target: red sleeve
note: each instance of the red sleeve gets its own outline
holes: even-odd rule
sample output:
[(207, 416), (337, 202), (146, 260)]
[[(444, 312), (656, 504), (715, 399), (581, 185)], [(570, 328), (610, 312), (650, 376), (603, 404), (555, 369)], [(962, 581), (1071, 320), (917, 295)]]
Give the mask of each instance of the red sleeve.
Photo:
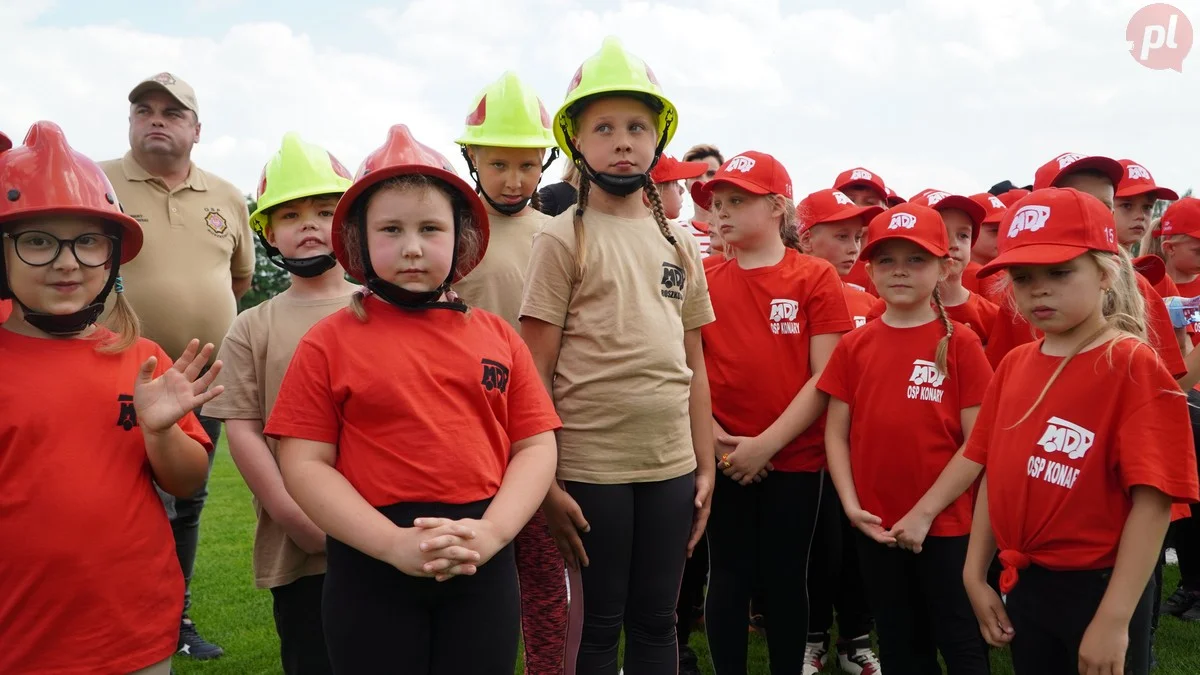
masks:
[(871, 307), (866, 317), (866, 321), (872, 321), (879, 318), (883, 314), (886, 309), (886, 302), (882, 299), (877, 299)]
[(1002, 380), (1006, 369), (1002, 366), (992, 378), (983, 397), (982, 403), (970, 436), (967, 441), (964, 451), (964, 457), (972, 461), (982, 465), (986, 464), (992, 431), (994, 425), (998, 407)]
[(834, 268), (826, 263), (817, 268), (811, 291), (808, 296), (804, 309), (809, 325), (810, 334), (814, 335), (847, 332), (856, 328), (848, 310), (842, 284)]
[(1142, 275), (1137, 275), (1139, 286), (1145, 300), (1147, 309), (1147, 326), (1150, 340), (1168, 372), (1175, 378), (1179, 378), (1187, 374), (1187, 368), (1184, 362), (1182, 352), (1175, 337), (1174, 327), (1162, 298)]
[(1148, 399), (1128, 413), (1118, 428), (1117, 471), (1126, 493), (1135, 485), (1146, 485), (1157, 489), (1171, 497), (1177, 502), (1194, 502), (1198, 500), (1197, 467), (1186, 397), (1180, 393), (1178, 387), (1157, 362), (1150, 368), (1134, 368), (1130, 376), (1149, 393)]
[(852, 364), (853, 356), (850, 352), (849, 341), (843, 338), (839, 342), (831, 356), (818, 381), (817, 388), (833, 397), (847, 402), (851, 401), (853, 388), (851, 375), (849, 371)]
[(985, 352), (992, 367), (998, 369), (1005, 356), (1014, 349), (1019, 346), (1034, 340), (1033, 329), (1023, 317), (1013, 312), (1007, 302), (998, 307), (998, 312), (992, 329), (989, 333), (989, 339)]
[[(190, 411), (181, 418), (177, 424), (187, 435), (201, 444), (207, 453), (211, 454), (214, 450), (214, 445), (193, 411)], [(155, 368), (152, 375), (153, 379), (159, 377), (173, 366), (173, 361), (160, 346), (154, 343), (154, 355), (157, 359)]]
[(981, 404), (993, 375), (993, 370), (987, 359), (981, 342), (978, 336), (968, 328), (960, 325), (954, 333), (958, 343), (955, 353), (955, 363), (959, 380), (960, 407), (965, 409)]
[(264, 429), (264, 434), (274, 438), (291, 437), (333, 444), (337, 443), (340, 430), (339, 410), (340, 406), (333, 393), (328, 358), (322, 347), (306, 336), (299, 344), (287, 370), (271, 413)]
[(512, 351), (512, 370), (508, 387), (508, 418), (504, 428), (511, 443), (529, 438), (543, 432), (557, 430), (562, 426), (553, 404), (537, 371), (528, 347), (508, 325), (501, 326), (507, 331)]

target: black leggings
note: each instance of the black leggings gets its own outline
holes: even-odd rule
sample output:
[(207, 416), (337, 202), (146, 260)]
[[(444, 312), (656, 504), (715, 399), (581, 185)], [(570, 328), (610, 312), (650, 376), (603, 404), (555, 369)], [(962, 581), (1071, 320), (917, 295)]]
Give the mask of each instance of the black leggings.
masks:
[[(1078, 673), (1078, 653), (1082, 638), (1095, 613), (1108, 586), (1111, 570), (1077, 571), (1051, 571), (1035, 565), (1021, 571), (1019, 581), (1006, 598), (1006, 610), (1013, 626), (1014, 636), (1011, 648), (1014, 671), (1017, 675), (1044, 673)], [(1145, 675), (1149, 672), (1150, 654), (1150, 626), (1155, 584), (1150, 581), (1130, 621), (1128, 647), (1125, 664), (1125, 675)]]
[(810, 604), (809, 619), (809, 641), (818, 642), (828, 638), (833, 621), (833, 612), (836, 607), (839, 638), (839, 645), (871, 633), (873, 622), (859, 565), (856, 538), (856, 530), (847, 518), (831, 479), (826, 472), (822, 493), (822, 501), (809, 564), (808, 587)]
[(769, 601), (764, 609), (771, 673), (802, 673), (809, 608), (806, 584), (809, 553), (818, 518), (824, 473), (771, 472), (762, 482), (743, 487), (718, 472), (708, 530), (711, 571), (705, 613), (706, 630), (716, 675), (746, 674), (747, 670), (747, 613), (758, 581)]
[(686, 549), (694, 512), (694, 474), (690, 473), (677, 478), (658, 482), (623, 484), (593, 484), (565, 481), (565, 489), (578, 504), (591, 529), (580, 536), (590, 563), (581, 569), (582, 597), (571, 601), (582, 601), (584, 617), (576, 666), (576, 675), (618, 675), (618, 645), (623, 625), (625, 630), (624, 670), (630, 675), (675, 675), (678, 668), (675, 610), (686, 557)]
[[(920, 554), (879, 544), (860, 532), (857, 536), (862, 572), (874, 613), (878, 634), (882, 669), (889, 675), (925, 675), (942, 672), (937, 659), (940, 650), (950, 675), (985, 675), (990, 672), (988, 648), (981, 634), (962, 582), (968, 536), (950, 537), (927, 536)], [(1029, 672), (1059, 673), (1055, 669)]]
[[(506, 546), (472, 576), (455, 577), (445, 582), (410, 576), (331, 537), (327, 539), (327, 567), (322, 600), (322, 619), (332, 672), (350, 675), (362, 673), (402, 672), (420, 675), (453, 675), (457, 674), (512, 675), (515, 667), (520, 626), (520, 601), (512, 545)], [(481, 518), (490, 500), (461, 505), (403, 503), (378, 509), (400, 527), (410, 527), (415, 517)]]

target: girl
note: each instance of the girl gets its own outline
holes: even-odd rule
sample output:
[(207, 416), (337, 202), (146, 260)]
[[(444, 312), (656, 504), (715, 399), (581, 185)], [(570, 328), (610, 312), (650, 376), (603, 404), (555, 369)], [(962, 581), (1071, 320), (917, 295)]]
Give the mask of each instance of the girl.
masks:
[[(559, 155), (547, 112), (537, 94), (510, 71), (477, 95), (459, 141), (478, 194), (483, 198), (491, 227), (487, 252), (475, 270), (454, 284), (454, 289), (467, 304), (495, 313), (519, 330), (518, 318), (526, 269), (530, 260), (533, 238), (550, 218), (538, 210), (540, 205), (536, 190), (545, 168)], [(563, 562), (547, 529), (544, 513), (539, 509), (513, 542), (521, 595), (521, 619), (526, 672), (535, 675), (554, 675), (563, 671), (567, 622), (567, 589)]]
[(827, 399), (814, 386), (841, 335), (853, 328), (836, 272), (829, 263), (800, 254), (790, 178), (783, 166), (768, 154), (747, 151), (728, 160), (704, 189), (711, 194), (714, 223), (737, 259), (711, 269), (707, 277), (714, 310), (722, 319), (701, 329), (713, 400), (713, 429), (720, 461), (708, 531), (711, 564), (705, 615), (707, 634), (716, 674), (746, 673), (747, 645), (745, 619), (756, 580), (760, 580), (769, 603), (764, 614), (772, 673), (800, 673), (804, 664), (804, 644), (794, 637), (808, 633), (807, 574), (778, 560), (807, 561), (816, 524), (823, 480), (822, 417)]
[(279, 439), (280, 466), (288, 492), (328, 538), (322, 614), (333, 672), (357, 673), (390, 671), (401, 657), (410, 673), (511, 673), (515, 664), (519, 625), (519, 601), (511, 541), (532, 516), (553, 475), (557, 421), (524, 345), (505, 321), (485, 311), (470, 311), (448, 288), (476, 267), (488, 244), (488, 215), (473, 189), (446, 168), (445, 158), (415, 141), (402, 124), (391, 128), (386, 143), (367, 158), (334, 212), (333, 243), (338, 263), (365, 285), (350, 305), (313, 326), (298, 345), (264, 432)]
[[(808, 564), (809, 626), (804, 658), (806, 675), (819, 672), (830, 658), (830, 631), (836, 605), (839, 637), (835, 655), (843, 671), (850, 673), (869, 673), (878, 668), (878, 660), (871, 647), (872, 619), (859, 569), (854, 530), (846, 517), (827, 473), (823, 481), (818, 527)], [(857, 286), (844, 280), (859, 259), (863, 232), (869, 220), (884, 210), (881, 206), (856, 206), (848, 196), (836, 190), (826, 189), (808, 195), (798, 206), (799, 246), (804, 253), (830, 262), (842, 278), (841, 287), (854, 327), (864, 326), (876, 299)]]
[(934, 515), (919, 557), (895, 547), (900, 519), (919, 501), (968, 436), (991, 373), (978, 338), (964, 326), (948, 318), (937, 286), (949, 269), (947, 228), (936, 210), (908, 203), (881, 213), (869, 223), (869, 242), (863, 253), (873, 281), (887, 305), (882, 317), (845, 337), (837, 346), (817, 386), (831, 396), (826, 426), (826, 452), (833, 481), (850, 522), (858, 529), (860, 564), (876, 620), (884, 671), (892, 675), (940, 673), (937, 659), (939, 650), (951, 674), (988, 672), (987, 647), (970, 624), (971, 610), (962, 586), (952, 581), (964, 561), (970, 525), (970, 495), (964, 495)]
[[(1132, 255), (1135, 248), (1141, 241), (1145, 233), (1150, 230), (1154, 207), (1158, 200), (1176, 201), (1180, 196), (1173, 190), (1157, 186), (1151, 174), (1141, 165), (1130, 159), (1118, 160), (1125, 172), (1116, 187), (1114, 202), (1114, 217), (1118, 241), (1121, 247)], [(1169, 275), (1161, 275), (1161, 279), (1153, 283), (1154, 289), (1163, 297), (1180, 296), (1180, 291)], [(1148, 260), (1153, 262), (1153, 257), (1143, 257), (1134, 261), (1135, 269)]]
[[(1045, 336), (1013, 351), (1000, 367), (986, 397), (965, 456), (986, 466), (963, 577), (984, 637), (993, 645), (1011, 644), (1015, 672), (1148, 673), (1150, 617), (1155, 586), (1150, 580), (1169, 520), (1172, 502), (1197, 501), (1196, 458), (1184, 439), (1189, 438), (1186, 398), (1147, 343), (1144, 305), (1127, 255), (1119, 248), (1112, 213), (1099, 202), (1072, 189), (1044, 189), (1016, 202), (1001, 229), (1000, 255), (980, 273), (984, 275), (1007, 270), (1020, 313)], [(998, 547), (1004, 570), (1000, 580), (1005, 602), (984, 581), (985, 570)], [(1095, 397), (1096, 386), (1104, 387), (1105, 397)]]
[[(578, 208), (549, 222), (535, 240), (522, 307), (522, 332), (563, 421), (557, 483), (551, 487), (545, 506), (548, 522), (570, 569), (581, 574), (584, 617), (576, 671), (584, 675), (617, 673), (618, 642), (624, 625), (626, 670), (639, 673), (675, 673), (678, 665), (674, 611), (684, 565), (707, 521), (714, 469), (710, 403), (699, 329), (714, 320), (695, 238), (668, 221), (648, 173), (676, 130), (677, 114), (644, 62), (626, 52), (612, 37), (576, 71), (564, 103), (554, 118), (556, 139), (582, 173)], [(651, 211), (643, 205), (642, 192), (650, 198)]]
[[(178, 497), (192, 494), (205, 479), (211, 443), (191, 410), (219, 395), (221, 387), (208, 388), (222, 367), (218, 360), (204, 377), (197, 378), (214, 347), (193, 341), (173, 366), (160, 347), (138, 336), (137, 319), (124, 297), (119, 267), (135, 258), (142, 244), (142, 232), (136, 220), (124, 215), (100, 166), (70, 148), (59, 126), (40, 121), (31, 128), (22, 147), (0, 151), (0, 187), (7, 196), (0, 203), (0, 297), (14, 300), (13, 311), (0, 328), (0, 359), (5, 371), (0, 389), (0, 542), (5, 542), (0, 571), (0, 673), (78, 673), (167, 675), (177, 642), (184, 587), (170, 527), (153, 483)], [(107, 295), (115, 289), (114, 332), (97, 325)]]

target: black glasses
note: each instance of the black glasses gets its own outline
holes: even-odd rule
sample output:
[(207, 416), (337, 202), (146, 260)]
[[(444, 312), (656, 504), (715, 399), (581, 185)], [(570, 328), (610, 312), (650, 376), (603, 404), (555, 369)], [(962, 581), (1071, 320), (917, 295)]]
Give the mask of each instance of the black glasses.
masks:
[(46, 232), (30, 230), (17, 234), (3, 233), (3, 237), (13, 240), (17, 256), (25, 264), (36, 267), (45, 266), (54, 262), (61, 253), (63, 246), (69, 246), (76, 260), (83, 266), (93, 268), (105, 265), (112, 259), (116, 246), (117, 237), (111, 235), (98, 233), (83, 234), (73, 239), (60, 239)]

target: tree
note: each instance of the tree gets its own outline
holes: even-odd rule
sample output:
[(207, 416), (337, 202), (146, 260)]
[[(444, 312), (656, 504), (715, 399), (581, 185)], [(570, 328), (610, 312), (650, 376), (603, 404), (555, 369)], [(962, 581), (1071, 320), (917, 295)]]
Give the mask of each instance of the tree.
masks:
[[(250, 290), (239, 301), (239, 312), (243, 311), (265, 301), (287, 289), (290, 284), (288, 273), (277, 266), (270, 261), (259, 237), (255, 234), (254, 241), (256, 260), (255, 269)], [(252, 213), (256, 210), (256, 202), (252, 196), (246, 195), (248, 210)]]

